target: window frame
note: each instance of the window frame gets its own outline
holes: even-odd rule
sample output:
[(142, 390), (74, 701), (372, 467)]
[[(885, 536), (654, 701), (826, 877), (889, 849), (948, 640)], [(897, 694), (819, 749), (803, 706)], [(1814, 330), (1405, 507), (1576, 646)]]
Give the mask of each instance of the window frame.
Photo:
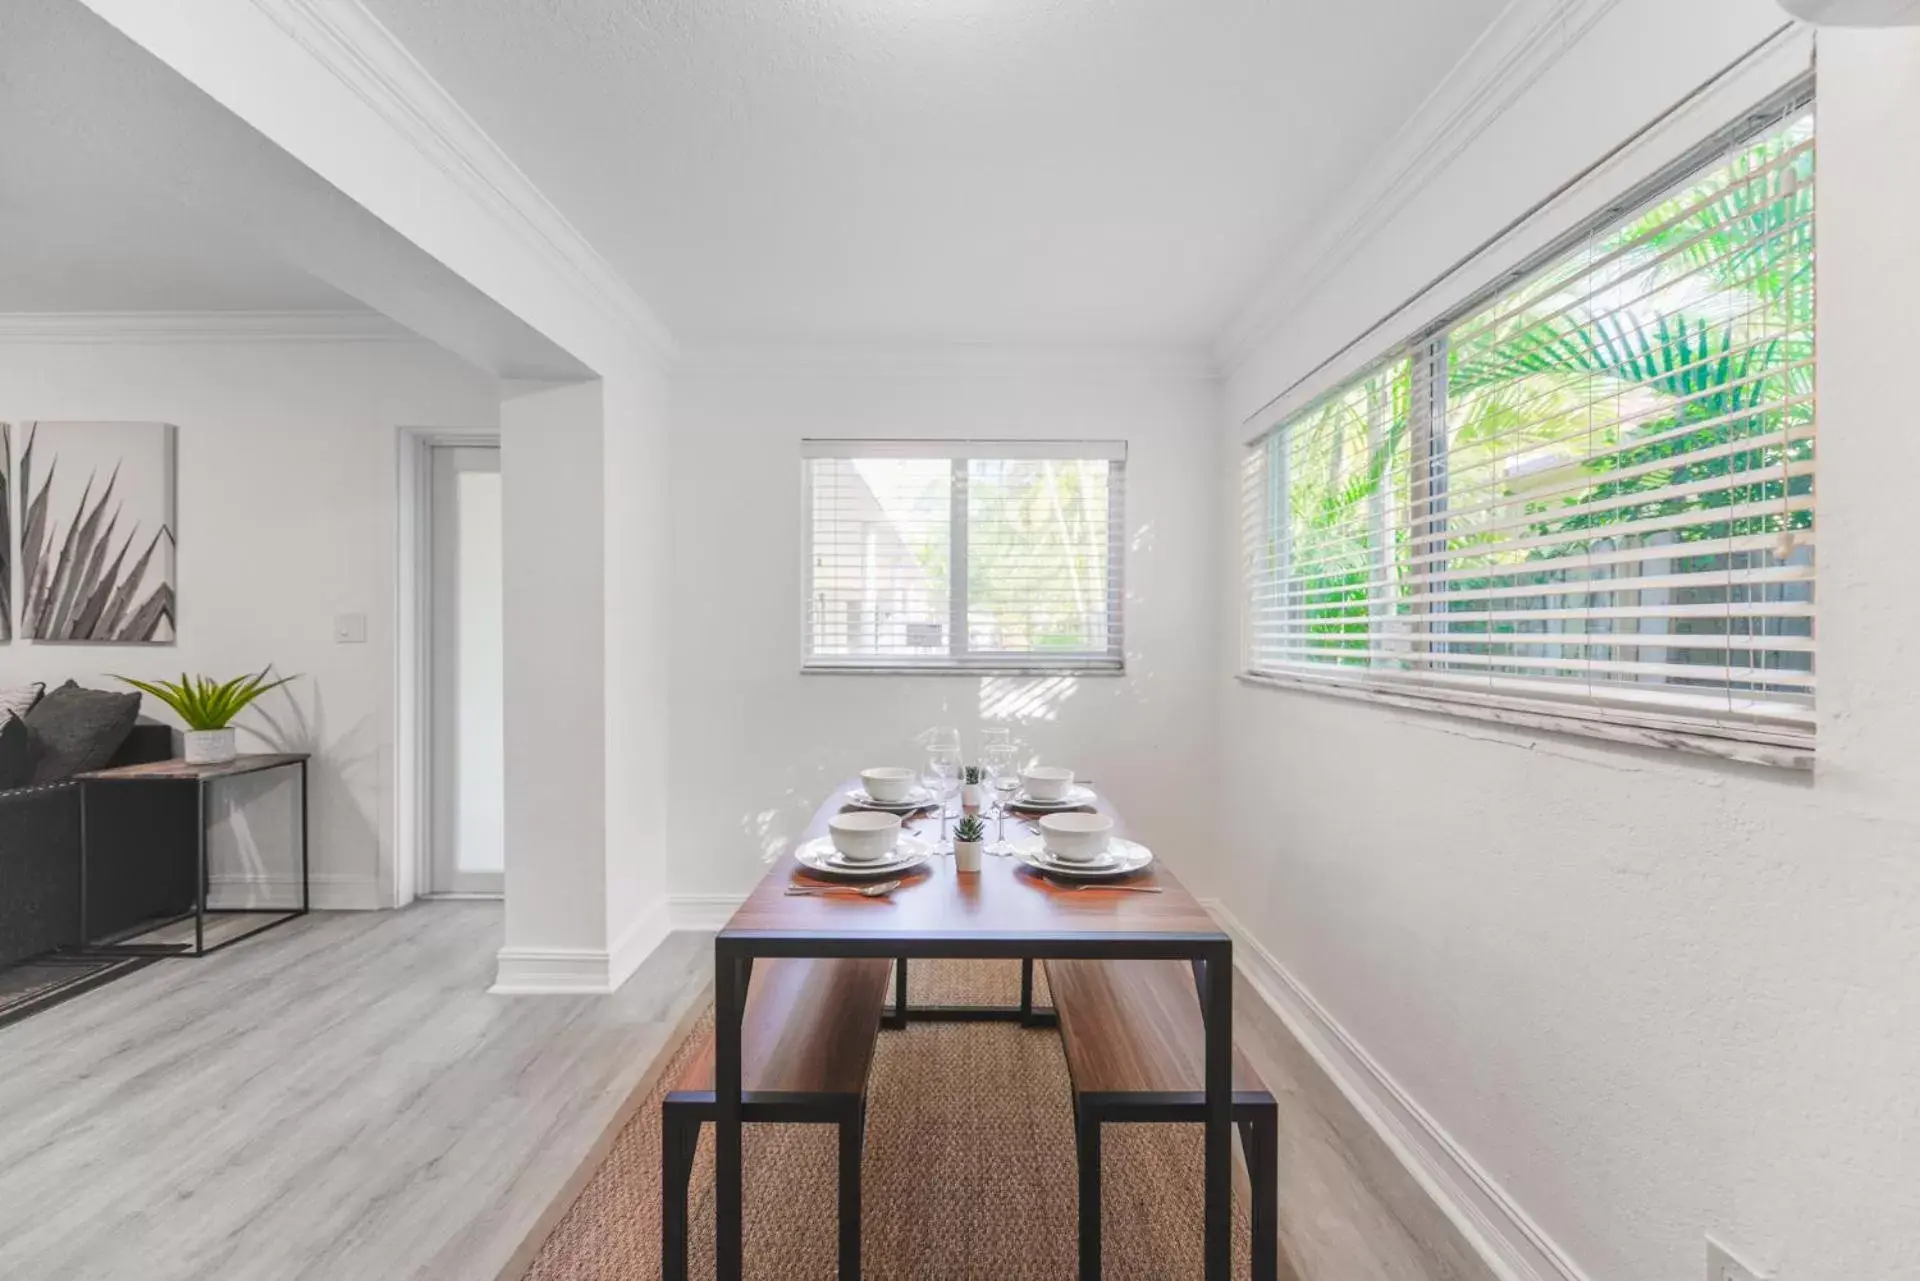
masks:
[[(1506, 693), (1329, 663), (1323, 671), (1305, 665), (1262, 669), (1255, 662), (1256, 594), (1262, 575), (1256, 545), (1242, 545), (1240, 683), (1313, 692), (1518, 728), (1564, 732), (1655, 749), (1673, 749), (1774, 767), (1811, 769), (1814, 760), (1814, 730), (1760, 718), (1749, 723), (1717, 723), (1657, 704), (1635, 707), (1630, 699)], [(1399, 362), (1408, 362), (1409, 463), (1418, 470), (1435, 466), (1435, 441), (1445, 442), (1448, 336), (1461, 324), (1552, 268), (1594, 235), (1614, 228), (1709, 168), (1731, 148), (1753, 141), (1816, 107), (1813, 78), (1806, 75), (1680, 155), (1412, 331), (1384, 345), (1332, 384), (1322, 383), (1311, 397), (1292, 394), (1316, 376), (1311, 374), (1260, 412), (1267, 425), (1245, 442), (1242, 468), (1280, 442), (1276, 448), (1284, 460), (1291, 428), (1328, 402)], [(1276, 513), (1271, 509), (1272, 469), (1262, 464), (1260, 485), (1263, 492), (1256, 521), (1243, 517), (1242, 539), (1270, 537)], [(1519, 235), (1524, 223), (1514, 225), (1475, 252), (1479, 254)], [(1364, 349), (1364, 335), (1327, 362), (1327, 366)], [(1438, 466), (1446, 468), (1445, 444), (1438, 446)]]
[[(1126, 673), (1125, 637), (1126, 487), (1128, 443), (1125, 439), (806, 438), (801, 441), (801, 601), (800, 670), (805, 675), (1122, 676)], [(1109, 607), (1106, 649), (1063, 652), (1056, 657), (1016, 651), (972, 651), (968, 626), (969, 461), (1019, 459), (1094, 460), (1107, 462), (1107, 568), (1105, 587)], [(820, 459), (860, 460), (878, 458), (946, 459), (949, 463), (949, 565), (945, 655), (918, 657), (852, 656), (824, 658), (813, 653), (813, 604), (815, 580), (813, 462)]]

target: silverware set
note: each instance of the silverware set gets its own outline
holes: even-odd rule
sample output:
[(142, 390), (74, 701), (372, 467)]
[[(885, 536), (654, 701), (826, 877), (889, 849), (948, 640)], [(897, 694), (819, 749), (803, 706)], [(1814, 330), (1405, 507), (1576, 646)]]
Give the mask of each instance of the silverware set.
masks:
[(790, 885), (785, 892), (787, 896), (848, 897), (878, 898), (888, 895), (905, 883), (898, 878), (867, 885)]

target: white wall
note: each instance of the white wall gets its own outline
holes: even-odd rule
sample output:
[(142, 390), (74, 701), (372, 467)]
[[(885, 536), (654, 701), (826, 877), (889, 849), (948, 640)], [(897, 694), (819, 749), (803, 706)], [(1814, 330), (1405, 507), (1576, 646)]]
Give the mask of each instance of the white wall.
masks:
[[(815, 373), (691, 370), (674, 378), (672, 424), (673, 601), (669, 743), (671, 887), (681, 897), (743, 894), (835, 786), (865, 765), (919, 762), (912, 736), (934, 723), (959, 725), (971, 751), (983, 723), (1007, 723), (1046, 759), (1070, 765), (1123, 798), (1131, 829), (1182, 865), (1203, 845), (1206, 806), (1194, 792), (1210, 743), (1211, 514), (1216, 492), (1205, 445), (1216, 418), (1215, 386), (1193, 377), (1131, 370), (1119, 362), (1081, 369), (1021, 368), (904, 372), (880, 362)], [(1049, 679), (801, 674), (802, 549), (800, 440), (806, 437), (1121, 438), (1128, 441), (1126, 675)]]
[[(1819, 118), (1822, 360), (1820, 765), (1812, 777), (1577, 741), (1221, 682), (1222, 754), (1234, 789), (1264, 802), (1236, 807), (1206, 882), (1319, 1003), (1594, 1281), (1696, 1281), (1710, 1230), (1783, 1281), (1912, 1275), (1920, 1225), (1920, 861), (1920, 701), (1906, 657), (1920, 620), (1906, 548), (1917, 438), (1910, 387), (1920, 269), (1909, 214), (1920, 188), (1904, 158), (1920, 153), (1920, 36), (1862, 32), (1822, 38)], [(1546, 191), (1758, 40), (1780, 17), (1765, 0), (1626, 1), (1229, 380), (1222, 470), (1239, 458), (1241, 419)], [(1236, 538), (1220, 520), (1221, 564), (1237, 563)], [(1217, 617), (1231, 639), (1238, 605), (1229, 592)]]
[(503, 632), (505, 744), (506, 914), (498, 988), (539, 991), (547, 969), (571, 965), (604, 981), (607, 940), (605, 908), (606, 785), (602, 733), (606, 704), (603, 682), (603, 524), (598, 481), (604, 469), (602, 386), (598, 381), (555, 388), (509, 385), (501, 406), (505, 615)]
[[(493, 425), (499, 415), (495, 379), (436, 349), (420, 343), (9, 343), (0, 343), (0, 420), (160, 420), (178, 425), (179, 642), (167, 647), (0, 645), (0, 686), (28, 679), (111, 687), (104, 673), (176, 677), (182, 670), (226, 676), (272, 664), (301, 678), (242, 717), (242, 749), (263, 750), (262, 740), (244, 731), (276, 724), (288, 743), (312, 744), (312, 866), (316, 907), (382, 906), (383, 869), (392, 852), (393, 619), (397, 428), (404, 425), (458, 428)], [(331, 623), (341, 612), (367, 615), (367, 644), (334, 645)], [(171, 714), (149, 700), (145, 713), (172, 722)]]

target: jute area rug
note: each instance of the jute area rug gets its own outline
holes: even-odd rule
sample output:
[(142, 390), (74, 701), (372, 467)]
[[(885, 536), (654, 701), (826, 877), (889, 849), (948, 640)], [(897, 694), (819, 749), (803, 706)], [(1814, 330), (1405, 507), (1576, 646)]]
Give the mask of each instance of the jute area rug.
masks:
[[(1056, 1031), (1003, 1024), (915, 1024), (902, 1031), (882, 1031), (871, 1080), (863, 1172), (863, 1276), (874, 1281), (1071, 1281), (1076, 1275), (1076, 1173), (1068, 1077)], [(660, 1101), (711, 1026), (710, 1006), (533, 1260), (525, 1281), (645, 1281), (660, 1276)], [(1198, 1125), (1128, 1124), (1104, 1128), (1104, 1277), (1141, 1281), (1191, 1281), (1202, 1273), (1202, 1137)], [(749, 1125), (745, 1137), (745, 1272), (756, 1281), (821, 1281), (835, 1276), (835, 1130), (825, 1125)], [(910, 975), (915, 1004), (1013, 1004), (1017, 1002), (1017, 962), (915, 962)], [(691, 1277), (713, 1277), (712, 1127), (706, 1127), (693, 1177)], [(1235, 1174), (1235, 1275), (1247, 1277), (1245, 1186)]]

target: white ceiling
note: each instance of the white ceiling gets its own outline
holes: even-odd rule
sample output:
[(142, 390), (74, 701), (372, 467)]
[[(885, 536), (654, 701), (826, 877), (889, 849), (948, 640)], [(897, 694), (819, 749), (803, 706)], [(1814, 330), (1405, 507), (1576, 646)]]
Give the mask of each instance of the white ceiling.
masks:
[(0, 312), (376, 311), (490, 371), (517, 377), (578, 377), (585, 367), (74, 0), (0, 0)]
[(241, 311), (350, 311), (362, 304), (163, 195), (143, 191), (105, 160), (69, 149), (57, 158), (38, 145), (25, 145), (7, 122), (21, 119), (0, 105), (0, 163), (7, 175), (0, 198), (0, 312)]
[(0, 19), (0, 312), (276, 310), (354, 310), (361, 304), (224, 225), (151, 186), (113, 145), (90, 145), (93, 123), (61, 115), (46, 93), (49, 76), (69, 85), (89, 81), (102, 96), (90, 99), (104, 111), (134, 88), (124, 76), (102, 75), (117, 37), (78, 5), (66, 0), (8, 0)]
[(1502, 7), (1500, 0), (512, 0), (362, 0), (684, 339), (960, 340), (1207, 343), (1316, 218), (1326, 214)]

